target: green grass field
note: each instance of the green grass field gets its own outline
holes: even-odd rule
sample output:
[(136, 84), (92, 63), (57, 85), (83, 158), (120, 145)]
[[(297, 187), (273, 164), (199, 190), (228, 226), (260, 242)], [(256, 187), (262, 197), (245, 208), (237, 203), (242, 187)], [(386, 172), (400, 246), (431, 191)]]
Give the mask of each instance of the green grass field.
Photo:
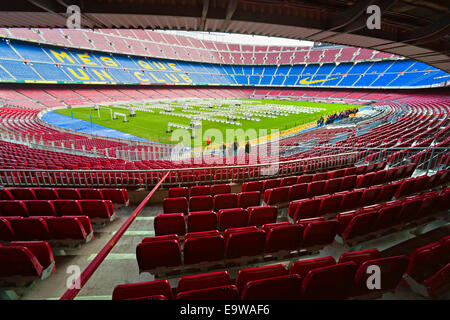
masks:
[[(160, 114), (160, 110), (155, 108), (153, 112), (136, 111), (136, 117), (128, 117), (129, 122), (123, 122), (121, 118), (115, 120), (111, 120), (110, 113), (110, 106), (105, 105), (100, 108), (100, 117), (98, 117), (98, 113), (93, 107), (85, 108), (77, 108), (73, 109), (74, 117), (90, 122), (90, 114), (92, 114), (93, 122), (100, 125), (150, 140), (165, 143), (176, 143), (170, 140), (171, 133), (166, 133), (167, 127), (167, 123), (170, 122), (188, 126), (191, 120), (188, 118), (164, 114)], [(270, 104), (290, 105), (298, 107), (307, 107), (322, 108), (323, 110), (311, 113), (305, 113), (291, 114), (287, 116), (280, 115), (275, 118), (266, 118), (260, 117), (260, 121), (245, 120), (239, 119), (242, 125), (228, 124), (205, 120), (202, 120), (202, 128), (203, 132), (209, 129), (215, 128), (220, 130), (225, 138), (226, 129), (241, 129), (246, 130), (252, 128), (257, 132), (261, 129), (267, 129), (269, 134), (271, 129), (278, 129), (280, 132), (303, 124), (317, 121), (321, 115), (326, 115), (341, 111), (350, 108), (359, 108), (361, 105), (354, 105), (323, 103), (299, 101), (262, 100), (254, 99), (240, 99), (243, 104), (249, 103)], [(62, 109), (54, 111), (60, 114), (71, 116), (70, 109)], [(122, 108), (112, 108), (113, 111), (123, 113), (128, 115), (128, 111)], [(182, 111), (182, 105), (174, 107), (176, 113), (187, 113)], [(219, 119), (227, 119), (218, 111), (214, 118)], [(198, 110), (201, 108), (193, 106), (191, 110)]]

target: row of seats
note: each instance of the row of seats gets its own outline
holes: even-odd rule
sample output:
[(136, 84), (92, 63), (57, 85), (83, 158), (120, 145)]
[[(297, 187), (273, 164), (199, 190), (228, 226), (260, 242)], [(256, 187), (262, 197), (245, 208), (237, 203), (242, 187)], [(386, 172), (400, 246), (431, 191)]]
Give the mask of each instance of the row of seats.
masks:
[(222, 209), (239, 208), (246, 208), (254, 206), (259, 206), (260, 204), (261, 193), (258, 191), (253, 191), (251, 192), (242, 192), (237, 194), (231, 193), (217, 194), (213, 196), (209, 195), (196, 196), (192, 196), (188, 198), (184, 197), (166, 198), (163, 202), (163, 213), (180, 213), (187, 214), (188, 212), (205, 211), (213, 210), (217, 212)]
[(357, 188), (363, 188), (388, 182), (408, 177), (414, 172), (416, 164), (412, 164), (412, 165), (393, 168), (386, 170), (381, 170), (360, 175), (351, 175), (333, 179), (308, 182), (297, 183), (291, 186), (277, 187), (270, 189), (266, 189), (264, 192), (264, 203), (271, 205), (277, 205), (287, 203), (291, 201), (313, 197), (326, 194), (330, 194), (342, 191), (351, 190)]
[[(403, 255), (383, 258), (377, 248), (368, 250), (346, 253), (342, 254), (337, 262), (332, 256), (292, 262), (288, 270), (281, 264), (242, 269), (238, 271), (236, 279), (232, 281), (227, 271), (221, 271), (198, 275), (184, 276), (179, 279), (176, 290), (172, 290), (167, 280), (158, 280), (140, 283), (119, 285), (114, 288), (112, 300), (165, 300), (178, 299), (201, 300), (229, 300), (233, 299), (252, 300), (338, 299), (357, 298), (380, 298), (385, 292), (394, 291), (400, 282), (409, 262), (408, 256)], [(377, 266), (380, 271), (381, 287), (368, 288), (368, 279), (373, 273), (372, 266)]]
[(86, 216), (75, 216), (73, 217), (32, 217), (28, 218), (18, 217), (0, 217), (0, 242), (19, 241), (46, 240), (53, 246), (60, 247), (72, 247), (82, 243), (89, 242), (93, 237), (93, 231), (90, 218)]
[[(413, 291), (414, 290), (421, 286), (426, 288), (427, 294), (432, 297), (439, 297), (445, 295), (450, 289), (450, 236), (446, 236), (435, 242), (416, 249), (410, 254), (410, 262), (406, 271), (405, 279)], [(418, 290), (421, 295), (425, 292)]]
[(79, 200), (86, 200), (90, 199), (95, 200), (109, 200), (116, 204), (124, 205), (128, 205), (129, 200), (128, 191), (125, 189), (73, 189), (69, 188), (65, 189), (59, 188), (12, 188), (8, 189), (0, 189), (0, 200)]
[(260, 258), (267, 254), (272, 255), (287, 254), (295, 250), (306, 250), (313, 251), (333, 242), (336, 235), (338, 225), (337, 221), (326, 221), (319, 219), (314, 219), (310, 221), (300, 221), (294, 225), (287, 222), (265, 224), (259, 229), (255, 226), (226, 229), (222, 236), (218, 230), (188, 233), (184, 237), (183, 250), (181, 248), (179, 236), (175, 234), (144, 238), (137, 247), (136, 254), (140, 272), (152, 270), (159, 268), (163, 269), (204, 263), (209, 264), (228, 262), (232, 260), (252, 260)]
[(257, 181), (246, 182), (242, 184), (242, 191), (260, 191), (262, 192), (268, 189), (291, 186), (291, 185), (321, 181), (339, 178), (346, 176), (360, 175), (385, 169), (386, 162), (377, 163), (355, 167), (351, 167), (325, 172), (321, 172), (313, 174), (306, 174), (299, 176), (293, 176), (275, 179), (272, 179)]
[(231, 186), (227, 184), (219, 184), (215, 185), (208, 186), (210, 185), (193, 186), (189, 188), (188, 187), (184, 187), (170, 188), (168, 194), (169, 198), (178, 197), (183, 197), (187, 198), (195, 196), (204, 196), (209, 195), (213, 196), (219, 194), (224, 194), (231, 193)]
[(394, 198), (399, 198), (438, 186), (444, 184), (448, 179), (447, 171), (442, 171), (430, 176), (424, 175), (419, 177), (406, 179), (393, 182), (383, 185), (377, 185), (362, 189), (356, 189), (352, 191), (337, 192), (332, 194), (315, 197), (308, 199), (296, 200), (289, 203), (288, 212), (288, 216), (294, 220), (320, 216), (332, 213), (343, 212), (356, 208), (392, 200)]
[(52, 252), (48, 243), (44, 241), (14, 241), (4, 246), (0, 244), (0, 287), (15, 286), (27, 286), (38, 279), (44, 280), (45, 279), (55, 272), (55, 262)]
[(112, 221), (115, 216), (113, 204), (110, 200), (0, 200), (0, 216), (20, 216), (24, 217), (33, 216), (79, 216), (84, 215), (90, 217), (95, 222)]
[(277, 222), (278, 210), (275, 206), (256, 206), (245, 209), (241, 208), (221, 209), (216, 213), (210, 210), (200, 211), (192, 211), (186, 216), (182, 213), (161, 214), (155, 217), (154, 224), (155, 236), (175, 234), (180, 236), (184, 236), (186, 232), (198, 232), (214, 230), (224, 231), (229, 228), (234, 228), (250, 226), (255, 226), (259, 227), (265, 224)]
[(407, 227), (410, 222), (418, 222), (423, 219), (441, 212), (447, 211), (450, 207), (450, 187), (440, 193), (433, 191), (399, 200), (390, 201), (383, 204), (368, 206), (361, 209), (340, 213), (337, 215), (336, 220), (339, 224), (339, 228), (338, 233), (346, 243), (354, 243), (369, 236), (374, 233), (381, 233), (394, 227), (399, 228)]

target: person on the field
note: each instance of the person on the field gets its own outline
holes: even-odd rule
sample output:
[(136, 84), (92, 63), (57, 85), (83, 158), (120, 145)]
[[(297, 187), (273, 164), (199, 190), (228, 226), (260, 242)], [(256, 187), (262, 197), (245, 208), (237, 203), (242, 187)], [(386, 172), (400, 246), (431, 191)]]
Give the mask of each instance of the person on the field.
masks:
[(211, 143), (211, 140), (209, 136), (208, 136), (206, 140), (207, 150), (210, 145)]
[(236, 159), (238, 155), (239, 144), (237, 140), (237, 139), (236, 137), (233, 144), (234, 156)]
[(249, 162), (249, 158), (251, 147), (249, 140), (248, 139), (245, 145), (245, 154), (246, 162)]
[(224, 157), (226, 157), (226, 151), (227, 147), (224, 141), (221, 147), (222, 149), (223, 158)]

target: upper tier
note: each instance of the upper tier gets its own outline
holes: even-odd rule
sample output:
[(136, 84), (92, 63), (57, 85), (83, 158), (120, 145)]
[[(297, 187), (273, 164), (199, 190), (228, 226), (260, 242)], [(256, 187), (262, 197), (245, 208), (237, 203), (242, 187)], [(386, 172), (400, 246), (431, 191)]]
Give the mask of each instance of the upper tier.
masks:
[(400, 57), (390, 53), (381, 52), (369, 49), (340, 46), (327, 48), (316, 48), (301, 46), (274, 46), (234, 44), (216, 41), (202, 40), (187, 36), (175, 35), (147, 30), (99, 29), (94, 30), (84, 29), (73, 30), (68, 29), (22, 28), (0, 28), (0, 36), (36, 41), (44, 43), (62, 45), (66, 47), (78, 48), (108, 52), (147, 56), (148, 57), (201, 62), (247, 65), (266, 65), (339, 62), (390, 59), (395, 59)]
[(72, 83), (121, 84), (198, 85), (233, 85), (306, 87), (397, 88), (409, 88), (443, 86), (450, 80), (450, 74), (420, 62), (404, 59), (356, 62), (295, 64), (291, 65), (234, 65), (203, 63), (150, 58), (88, 50), (72, 49), (12, 39), (0, 38), (0, 81), (7, 82)]

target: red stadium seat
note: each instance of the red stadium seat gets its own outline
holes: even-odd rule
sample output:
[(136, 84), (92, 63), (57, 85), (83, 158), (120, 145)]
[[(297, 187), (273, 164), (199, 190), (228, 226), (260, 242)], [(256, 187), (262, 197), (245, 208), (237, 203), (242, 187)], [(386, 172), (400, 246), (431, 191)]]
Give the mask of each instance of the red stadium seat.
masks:
[(177, 293), (176, 298), (178, 300), (239, 300), (239, 295), (237, 289), (234, 285), (229, 285), (227, 286), (223, 286), (211, 288), (190, 291), (180, 292), (182, 293)]
[(216, 272), (202, 274), (186, 276), (181, 277), (178, 281), (177, 288), (177, 294), (183, 292), (210, 288), (226, 286), (232, 285), (229, 273), (226, 271), (220, 271)]
[(163, 204), (163, 212), (166, 213), (180, 213), (187, 214), (188, 212), (188, 202), (186, 198), (184, 197), (178, 197), (174, 198), (168, 198), (164, 199)]
[(181, 187), (177, 188), (170, 188), (169, 191), (168, 197), (171, 198), (185, 197), (187, 200), (189, 197), (189, 189), (186, 187)]
[(128, 300), (147, 299), (152, 296), (161, 295), (165, 297), (166, 299), (171, 300), (173, 299), (173, 295), (171, 287), (167, 280), (155, 280), (153, 281), (144, 282), (140, 283), (128, 284), (119, 285), (115, 287), (112, 296), (112, 300)]
[(209, 211), (213, 209), (213, 200), (211, 196), (209, 195), (205, 195), (201, 196), (191, 196), (191, 198), (189, 198), (189, 211)]
[(216, 213), (217, 212), (222, 209), (236, 208), (238, 207), (237, 198), (237, 194), (233, 194), (229, 193), (230, 194), (218, 194), (213, 197), (213, 209)]
[(288, 275), (288, 273), (285, 267), (281, 264), (275, 264), (277, 265), (272, 265), (252, 268), (240, 269), (237, 274), (236, 281), (236, 285), (240, 294), (248, 282), (258, 280)]
[(255, 280), (247, 282), (242, 291), (241, 298), (243, 300), (298, 300), (301, 296), (301, 286), (302, 280), (300, 276), (293, 274), (295, 275), (287, 275)]
[(208, 231), (217, 229), (217, 214), (212, 211), (198, 211), (196, 212), (190, 212), (187, 217), (188, 232), (197, 232)]
[(182, 236), (186, 233), (185, 221), (183, 213), (173, 213), (171, 214), (161, 214), (155, 217), (154, 222), (155, 235), (158, 236), (164, 235), (175, 234)]
[(231, 193), (231, 186), (227, 184), (220, 184), (216, 185), (212, 185), (211, 188), (211, 195), (214, 196), (220, 194), (227, 194)]
[(192, 186), (190, 189), (190, 195), (191, 197), (196, 196), (202, 196), (211, 195), (211, 190), (210, 186)]
[(292, 274), (297, 274), (303, 278), (305, 278), (308, 273), (312, 270), (328, 266), (336, 265), (336, 263), (335, 259), (331, 256), (326, 256), (328, 257), (324, 257), (304, 260), (296, 261), (291, 264), (289, 268), (289, 273)]
[(181, 250), (178, 236), (174, 234), (172, 235), (161, 236), (145, 238), (136, 248), (136, 256), (140, 272), (162, 267), (175, 267), (181, 265)]
[(243, 192), (238, 194), (238, 207), (246, 209), (246, 208), (254, 206), (258, 206), (260, 205), (260, 201), (261, 195), (259, 191), (251, 191), (247, 192)]
[(251, 226), (258, 226), (258, 227), (268, 223), (275, 223), (277, 219), (278, 211), (277, 207), (273, 206), (257, 206), (255, 207), (249, 207), (248, 210), (248, 225)]
[(217, 217), (218, 217), (218, 230), (223, 231), (229, 228), (234, 228), (243, 227), (248, 225), (248, 212), (246, 209), (238, 208), (234, 208), (230, 209), (223, 209), (219, 210)]
[(259, 231), (254, 227), (246, 227), (242, 228), (235, 228), (227, 229), (224, 234), (225, 246), (225, 255), (226, 259), (234, 259), (244, 257), (261, 255), (264, 251), (265, 239), (265, 234), (263, 231)]
[(187, 265), (200, 263), (207, 262), (222, 261), (224, 257), (225, 251), (225, 245), (223, 237), (217, 232), (212, 232), (208, 233), (204, 232), (200, 232), (196, 233), (190, 233), (186, 234), (183, 250), (184, 254), (184, 264)]

